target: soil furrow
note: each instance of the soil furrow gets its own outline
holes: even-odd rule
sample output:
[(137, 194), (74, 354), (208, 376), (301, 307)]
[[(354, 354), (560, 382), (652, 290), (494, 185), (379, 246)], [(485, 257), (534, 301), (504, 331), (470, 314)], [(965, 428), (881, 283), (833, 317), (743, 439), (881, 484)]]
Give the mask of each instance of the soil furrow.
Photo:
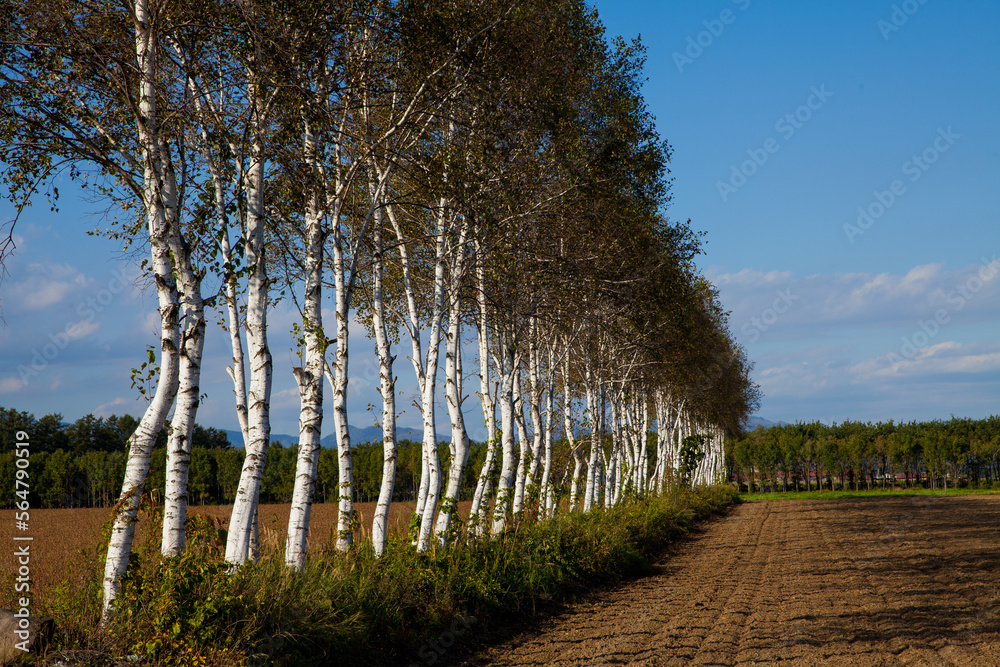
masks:
[(1000, 665), (1000, 534), (1000, 497), (917, 497), (759, 502), (743, 504), (687, 541), (650, 576), (599, 594), (503, 645), (492, 647), (466, 665), (721, 665), (732, 667), (779, 662), (794, 665)]

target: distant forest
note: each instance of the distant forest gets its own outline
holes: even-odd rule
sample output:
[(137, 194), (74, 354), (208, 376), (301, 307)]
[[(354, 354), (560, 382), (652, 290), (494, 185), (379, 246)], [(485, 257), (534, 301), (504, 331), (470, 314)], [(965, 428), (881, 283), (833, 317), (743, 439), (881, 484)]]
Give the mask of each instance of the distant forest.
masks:
[[(1000, 415), (984, 419), (897, 423), (844, 422), (830, 427), (819, 422), (760, 427), (726, 443), (728, 480), (738, 483), (742, 491), (782, 491), (816, 489), (863, 489), (906, 486), (935, 488), (1000, 484)], [(57, 413), (37, 419), (30, 413), (0, 407), (0, 509), (14, 508), (15, 476), (14, 438), (17, 431), (25, 431), (30, 437), (31, 507), (109, 507), (116, 502), (124, 479), (128, 440), (138, 421), (129, 415), (98, 418), (91, 414), (67, 425)], [(190, 504), (232, 504), (242, 468), (244, 452), (231, 444), (223, 430), (195, 425), (189, 484)], [(262, 482), (261, 503), (289, 503), (292, 497), (297, 448), (274, 441), (268, 450)], [(354, 499), (359, 502), (377, 501), (382, 469), (382, 443), (354, 444)], [(399, 444), (394, 501), (408, 501), (416, 498), (420, 477), (421, 443), (403, 439)], [(337, 502), (338, 466), (335, 448), (320, 451), (316, 501)], [(162, 501), (165, 478), (167, 434), (162, 431), (153, 453), (148, 487), (155, 503)], [(487, 450), (485, 443), (472, 443), (459, 500), (470, 499)], [(561, 439), (554, 443), (554, 471), (562, 476), (571, 458), (567, 441)], [(448, 470), (449, 448), (445, 442), (440, 446), (442, 470)]]
[(875, 423), (847, 422), (830, 426), (815, 422), (758, 428), (739, 439), (727, 442), (727, 464), (731, 481), (737, 481), (743, 491), (773, 491), (827, 489), (870, 489), (891, 486), (942, 488), (969, 486), (992, 486), (1000, 482), (1000, 415), (978, 420), (953, 418), (947, 421), (896, 423), (892, 421)]
[[(37, 419), (32, 414), (0, 407), (0, 509), (13, 509), (15, 500), (15, 466), (14, 443), (17, 431), (27, 432), (30, 440), (30, 505), (35, 508), (110, 507), (117, 501), (124, 480), (128, 438), (139, 423), (130, 415), (99, 418), (89, 414), (72, 423), (64, 423), (61, 414), (50, 414)], [(189, 485), (189, 502), (194, 505), (229, 504), (233, 502), (243, 463), (244, 450), (233, 446), (223, 430), (196, 425), (193, 436)], [(275, 441), (269, 447), (262, 480), (261, 503), (287, 503), (291, 501), (298, 448)], [(355, 501), (362, 502), (377, 501), (382, 474), (382, 446), (381, 442), (353, 445)], [(421, 443), (402, 439), (399, 444), (394, 502), (415, 499), (420, 475)], [(338, 466), (336, 449), (323, 449), (320, 454), (316, 502), (337, 502)], [(147, 488), (156, 503), (162, 501), (165, 481), (167, 432), (163, 429), (153, 452)], [(486, 445), (473, 443), (464, 476), (461, 499), (470, 498), (486, 452)], [(447, 444), (441, 448), (443, 469), (447, 471), (448, 449)]]

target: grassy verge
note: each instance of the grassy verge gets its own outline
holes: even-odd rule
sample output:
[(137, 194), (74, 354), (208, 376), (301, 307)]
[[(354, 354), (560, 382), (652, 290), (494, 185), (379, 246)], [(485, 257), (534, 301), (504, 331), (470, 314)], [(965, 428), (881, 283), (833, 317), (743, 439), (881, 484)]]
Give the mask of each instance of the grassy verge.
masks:
[(117, 664), (140, 661), (143, 665), (307, 665), (435, 662), (459, 636), (512, 616), (528, 614), (540, 602), (570, 600), (593, 587), (648, 573), (651, 560), (698, 521), (740, 501), (732, 487), (715, 487), (641, 500), (626, 506), (562, 515), (550, 521), (526, 522), (496, 539), (475, 541), (428, 554), (416, 554), (405, 539), (394, 541), (379, 560), (366, 545), (346, 553), (326, 552), (310, 561), (302, 574), (292, 574), (284, 566), (280, 549), (267, 550), (260, 562), (230, 573), (221, 565), (221, 532), (211, 520), (200, 516), (189, 524), (189, 548), (183, 557), (163, 561), (154, 541), (141, 546), (125, 580), (117, 613), (107, 630), (98, 630), (101, 566), (97, 559), (81, 560), (72, 579), (54, 591), (43, 612), (56, 618), (55, 650), (74, 650), (76, 664)]
[(799, 491), (768, 493), (746, 493), (740, 494), (741, 500), (748, 501), (798, 499), (829, 499), (852, 498), (895, 497), (926, 496), (956, 496), (979, 495), (995, 495), (1000, 494), (1000, 489), (994, 488), (967, 488), (931, 489), (916, 488), (912, 489), (890, 489), (884, 490), (878, 489), (851, 491)]

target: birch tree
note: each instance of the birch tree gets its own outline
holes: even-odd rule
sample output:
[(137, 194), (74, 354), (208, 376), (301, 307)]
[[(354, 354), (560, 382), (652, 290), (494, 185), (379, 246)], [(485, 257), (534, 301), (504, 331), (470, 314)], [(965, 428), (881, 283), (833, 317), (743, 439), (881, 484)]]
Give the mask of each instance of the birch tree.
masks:
[[(167, 5), (156, 1), (139, 0), (122, 8), (99, 5), (34, 7), (26, 5), (13, 6), (12, 29), (23, 41), (9, 42), (3, 68), (6, 125), (10, 133), (4, 139), (4, 161), (13, 166), (12, 193), (25, 197), (55, 170), (71, 164), (71, 174), (93, 184), (125, 210), (137, 213), (137, 220), (110, 235), (128, 245), (134, 233), (145, 227), (151, 254), (149, 263), (157, 293), (161, 323), (159, 373), (156, 390), (129, 444), (129, 453), (121, 498), (116, 507), (106, 562), (104, 585), (104, 619), (111, 613), (117, 594), (117, 583), (128, 565), (140, 497), (144, 489), (152, 447), (177, 394), (183, 364), (183, 399), (174, 430), (173, 450), (182, 453), (188, 447), (198, 392), (198, 378), (204, 322), (198, 275), (191, 268), (189, 248), (180, 231), (184, 182), (173, 166), (172, 146), (184, 134), (166, 120), (182, 118), (177, 109), (162, 106), (177, 101), (177, 79), (162, 62), (162, 30)], [(183, 500), (184, 463), (177, 465), (172, 498)], [(188, 323), (182, 342), (179, 278), (185, 291), (184, 315)]]

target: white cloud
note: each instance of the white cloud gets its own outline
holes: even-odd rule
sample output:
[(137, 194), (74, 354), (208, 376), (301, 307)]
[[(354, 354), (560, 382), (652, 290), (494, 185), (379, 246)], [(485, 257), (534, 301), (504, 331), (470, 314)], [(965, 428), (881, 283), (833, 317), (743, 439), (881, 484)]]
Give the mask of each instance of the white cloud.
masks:
[(751, 287), (778, 285), (786, 283), (793, 279), (793, 273), (789, 271), (777, 271), (763, 272), (753, 269), (744, 269), (734, 274), (728, 273), (716, 273), (710, 269), (705, 275), (717, 286), (726, 285), (737, 285)]
[(25, 386), (25, 382), (16, 377), (11, 377), (0, 380), (0, 394), (7, 394), (14, 393), (20, 390)]
[(31, 263), (26, 268), (26, 275), (23, 279), (11, 282), (5, 291), (15, 309), (26, 311), (39, 311), (61, 303), (74, 294), (78, 294), (92, 285), (93, 281), (75, 268), (66, 264), (44, 263)]
[(161, 320), (159, 312), (155, 311), (149, 311), (139, 316), (138, 320), (137, 329), (138, 333), (145, 335), (151, 334), (159, 339), (161, 324)]
[(81, 320), (70, 326), (65, 331), (65, 333), (68, 337), (70, 341), (81, 339), (94, 333), (100, 329), (100, 324), (96, 322), (88, 322)]
[(271, 396), (271, 402), (270, 407), (272, 415), (277, 415), (289, 410), (297, 416), (300, 405), (299, 391), (294, 386), (283, 390), (273, 392)]
[(835, 346), (811, 346), (800, 349), (786, 349), (763, 355), (753, 376), (765, 395), (763, 411), (769, 418), (786, 420), (823, 418), (829, 421), (834, 414), (840, 421), (845, 418), (883, 420), (892, 418), (921, 419), (945, 418), (950, 414), (977, 416), (995, 411), (995, 389), (1000, 383), (1000, 341), (966, 342), (948, 340), (906, 351), (909, 356), (903, 356), (898, 349), (887, 354), (850, 359), (848, 348)]
[(113, 400), (97, 407), (92, 412), (96, 417), (105, 418), (117, 414), (122, 414), (130, 411), (126, 408), (135, 408), (136, 402), (134, 399), (130, 400), (122, 397), (118, 397)]
[(983, 262), (948, 271), (941, 263), (914, 266), (904, 274), (882, 273), (850, 273), (816, 274), (799, 279), (789, 272), (764, 272), (748, 269), (735, 273), (718, 273), (712, 278), (718, 286), (724, 307), (731, 312), (730, 325), (739, 342), (747, 344), (770, 340), (785, 340), (797, 336), (803, 328), (815, 330), (821, 324), (826, 335), (841, 329), (864, 327), (914, 327), (919, 320), (926, 320), (943, 310), (948, 320), (965, 324), (996, 321), (997, 315), (995, 305), (1000, 298), (1000, 262), (983, 257)]
[(1000, 371), (1000, 342), (992, 343), (972, 343), (964, 344), (954, 341), (946, 341), (941, 343), (918, 348), (914, 350), (898, 351), (877, 359), (866, 360), (853, 368), (859, 379), (877, 378), (885, 380), (905, 379), (910, 380), (915, 378), (930, 380), (937, 376), (949, 374), (969, 375), (986, 374)]

